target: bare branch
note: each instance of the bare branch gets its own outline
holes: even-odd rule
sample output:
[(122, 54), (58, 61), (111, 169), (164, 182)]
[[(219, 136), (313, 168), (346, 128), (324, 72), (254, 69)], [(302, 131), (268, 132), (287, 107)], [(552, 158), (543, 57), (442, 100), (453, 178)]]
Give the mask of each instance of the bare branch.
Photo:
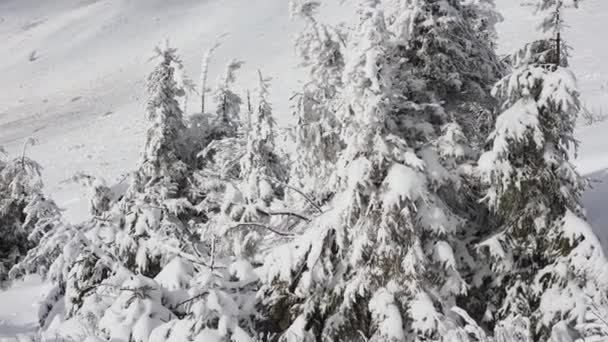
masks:
[(260, 208), (256, 208), (256, 210), (267, 216), (286, 216), (295, 217), (305, 221), (309, 222), (312, 220), (311, 219), (301, 214), (289, 211), (267, 211)]
[(167, 250), (167, 251), (185, 259), (195, 264), (211, 269), (224, 269), (227, 267), (217, 266), (212, 266), (200, 260), (195, 256), (184, 252), (175, 247), (162, 243), (160, 243), (161, 246)]
[(235, 230), (239, 228), (260, 228), (265, 229), (271, 232), (281, 236), (297, 236), (297, 234), (290, 232), (281, 231), (265, 225), (257, 223), (245, 222), (247, 223), (240, 223), (228, 229), (228, 231), (233, 230)]
[(317, 204), (310, 198), (301, 190), (294, 187), (284, 182), (280, 181), (276, 179), (272, 179), (272, 181), (281, 185), (296, 192), (302, 196), (305, 199), (316, 209), (321, 213), (323, 213), (323, 211), (321, 207)]
[(185, 304), (189, 303), (205, 296), (209, 294), (208, 290), (203, 292), (197, 295), (186, 300), (182, 301), (177, 304), (176, 304), (174, 308), (177, 308)]

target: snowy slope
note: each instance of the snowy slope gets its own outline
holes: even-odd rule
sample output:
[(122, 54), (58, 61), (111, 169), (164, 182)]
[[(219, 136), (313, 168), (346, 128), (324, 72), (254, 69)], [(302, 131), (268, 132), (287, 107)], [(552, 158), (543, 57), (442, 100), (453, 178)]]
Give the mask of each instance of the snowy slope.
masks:
[(13, 342), (15, 336), (26, 335), (30, 335), (36, 332), (38, 326), (37, 317), (38, 307), (37, 302), (48, 288), (38, 277), (30, 277), (24, 280), (16, 282), (12, 288), (7, 291), (0, 291), (0, 342), (12, 340)]
[[(194, 79), (200, 72), (200, 62), (205, 50), (219, 41), (222, 45), (212, 59), (210, 81), (214, 81), (229, 59), (238, 58), (247, 62), (242, 79), (244, 84), (252, 84), (257, 67), (276, 79), (273, 95), (276, 99), (289, 98), (291, 84), (295, 84), (296, 78), (292, 76), (292, 50), (289, 44), (291, 37), (286, 0), (249, 1), (187, 0), (174, 1), (156, 0), (59, 0), (49, 1), (23, 0), (0, 1), (0, 75), (0, 143), (13, 153), (19, 153), (24, 140), (31, 135), (38, 138), (41, 146), (31, 149), (30, 154), (43, 164), (48, 189), (61, 204), (71, 208), (78, 203), (77, 189), (59, 183), (79, 171), (86, 171), (115, 182), (122, 172), (132, 169), (143, 141), (144, 122), (144, 80), (151, 66), (148, 61), (154, 47), (168, 38), (184, 57), (187, 70)], [(278, 107), (286, 112), (288, 106), (284, 104)], [(200, 105), (193, 98), (192, 107)], [(280, 117), (287, 118), (286, 113), (279, 113)]]
[[(56, 0), (51, 2), (36, 0), (3, 0), (0, 4), (0, 89), (0, 143), (13, 154), (19, 154), (26, 137), (34, 136), (41, 144), (28, 152), (44, 165), (47, 189), (61, 205), (69, 209), (66, 215), (75, 221), (81, 218), (84, 210), (77, 186), (61, 183), (76, 172), (85, 171), (114, 182), (135, 165), (143, 141), (144, 80), (150, 66), (147, 62), (153, 47), (168, 38), (181, 51), (189, 75), (196, 80), (200, 71), (200, 61), (205, 50), (220, 41), (222, 45), (212, 59), (210, 80), (215, 80), (229, 59), (236, 58), (247, 61), (240, 83), (253, 88), (256, 68), (260, 68), (275, 80), (272, 93), (280, 123), (286, 125), (291, 117), (287, 99), (297, 86), (299, 76), (289, 39), (298, 28), (287, 17), (287, 0), (250, 1), (246, 0)], [(585, 103), (592, 109), (608, 108), (608, 66), (600, 62), (608, 57), (608, 49), (589, 37), (589, 33), (602, 31), (608, 16), (608, 3), (600, 0), (587, 0), (579, 10), (569, 12), (567, 19), (571, 26), (566, 36), (576, 50), (571, 62), (578, 76)], [(522, 8), (517, 0), (497, 0), (500, 9), (507, 19), (500, 27), (500, 51), (506, 53), (520, 46), (534, 31), (537, 20), (528, 8)], [(608, 169), (608, 149), (597, 145), (593, 151), (586, 147), (581, 158), (604, 160)], [(198, 108), (198, 99), (192, 97), (189, 108)], [(587, 137), (583, 129), (579, 135), (584, 148)], [(343, 9), (328, 11), (335, 16), (342, 15)]]
[(580, 172), (588, 177), (591, 183), (591, 188), (586, 193), (583, 200), (587, 212), (588, 218), (596, 233), (599, 237), (606, 251), (608, 252), (608, 139), (606, 135), (608, 131), (608, 122), (604, 122), (595, 126), (583, 128), (579, 130), (579, 136), (582, 140), (581, 147), (577, 163)]
[[(19, 154), (26, 137), (34, 136), (41, 144), (28, 152), (43, 164), (48, 190), (60, 204), (70, 209), (66, 215), (75, 220), (79, 219), (84, 211), (75, 186), (60, 183), (80, 170), (115, 181), (135, 164), (143, 139), (144, 79), (151, 66), (147, 62), (153, 47), (168, 38), (183, 54), (187, 72), (197, 80), (203, 51), (220, 41), (222, 45), (212, 59), (210, 80), (215, 80), (229, 59), (236, 58), (247, 61), (241, 80), (246, 87), (253, 86), (256, 68), (260, 68), (275, 80), (272, 93), (280, 123), (285, 125), (291, 117), (287, 99), (297, 86), (299, 74), (289, 41), (298, 27), (288, 20), (286, 0), (184, 0), (176, 1), (154, 0), (5, 0), (0, 3), (0, 89), (0, 142), (13, 154)], [(581, 9), (569, 15), (572, 27), (568, 36), (575, 47), (574, 68), (580, 78), (586, 102), (593, 109), (608, 103), (608, 68), (600, 63), (608, 54), (608, 49), (596, 45), (593, 39), (584, 39), (589, 32), (600, 32), (608, 14), (608, 5), (600, 0), (588, 0)], [(528, 9), (522, 8), (514, 0), (497, 0), (508, 21), (500, 27), (502, 53), (520, 46), (534, 30), (535, 20)], [(326, 11), (338, 17), (350, 6), (348, 2), (342, 9)], [(192, 98), (189, 107), (198, 108), (198, 99)]]
[[(291, 117), (287, 100), (298, 84), (299, 74), (290, 41), (298, 27), (288, 20), (286, 0), (187, 0), (175, 1), (153, 0), (57, 0), (50, 2), (35, 0), (4, 0), (0, 5), (0, 75), (0, 142), (13, 154), (19, 154), (26, 137), (34, 136), (41, 144), (28, 152), (44, 165), (47, 189), (61, 205), (69, 209), (67, 215), (74, 220), (80, 219), (85, 211), (76, 186), (61, 183), (76, 172), (85, 171), (114, 182), (135, 165), (143, 139), (144, 127), (143, 116), (145, 99), (144, 80), (150, 68), (148, 61), (153, 47), (167, 38), (181, 50), (188, 74), (196, 80), (200, 71), (200, 62), (205, 50), (218, 42), (223, 43), (212, 60), (210, 80), (214, 81), (224, 65), (234, 57), (247, 62), (240, 83), (253, 88), (256, 68), (274, 78), (273, 98), (280, 123), (286, 125)], [(586, 103), (592, 108), (599, 108), (608, 101), (607, 79), (608, 68), (599, 62), (608, 55), (608, 50), (595, 46), (593, 40), (582, 39), (587, 32), (599, 32), (608, 13), (608, 5), (600, 0), (588, 0), (581, 9), (570, 14), (572, 28), (569, 37), (575, 47), (574, 68), (580, 77)], [(514, 0), (498, 0), (499, 7), (505, 14), (507, 21), (499, 28), (501, 36), (501, 52), (508, 52), (521, 45), (527, 34), (534, 31), (535, 19), (527, 8), (521, 8)], [(326, 11), (335, 17), (345, 12), (344, 8)], [(188, 108), (199, 108), (198, 99), (192, 97)]]
[[(151, 67), (149, 61), (154, 47), (168, 39), (183, 57), (187, 73), (197, 84), (205, 51), (218, 43), (222, 44), (211, 59), (209, 83), (211, 87), (229, 61), (236, 58), (247, 62), (239, 76), (239, 85), (250, 88), (255, 87), (258, 68), (274, 79), (272, 93), (279, 124), (285, 125), (292, 116), (287, 100), (298, 86), (299, 73), (291, 42), (299, 26), (288, 18), (288, 0), (181, 0), (177, 1), (155, 0), (2, 0), (0, 4), (0, 108), (0, 144), (13, 154), (21, 153), (23, 142), (30, 136), (39, 139), (40, 145), (28, 153), (44, 165), (47, 189), (59, 203), (68, 209), (67, 216), (75, 221), (81, 218), (84, 211), (75, 186), (60, 183), (79, 171), (85, 171), (113, 182), (121, 178), (121, 174), (133, 168), (144, 140), (145, 79)], [(328, 5), (326, 19), (342, 15), (344, 10), (335, 11), (335, 5)], [(201, 105), (198, 96), (191, 96), (189, 106), (194, 112)]]

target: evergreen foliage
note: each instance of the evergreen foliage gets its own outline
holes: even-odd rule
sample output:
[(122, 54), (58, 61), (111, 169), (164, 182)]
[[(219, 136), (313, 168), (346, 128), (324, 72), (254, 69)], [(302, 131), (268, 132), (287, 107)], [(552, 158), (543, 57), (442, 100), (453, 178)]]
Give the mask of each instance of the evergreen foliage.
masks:
[[(460, 145), (463, 136), (457, 123), (450, 123), (449, 111), (439, 103), (442, 97), (461, 102), (455, 95), (463, 86), (482, 91), (481, 82), (488, 88), (496, 69), (479, 69), (474, 62), (482, 63), (483, 59), (474, 59), (481, 53), (492, 54), (489, 46), (482, 52), (463, 49), (469, 45), (456, 41), (456, 49), (445, 38), (451, 27), (443, 24), (453, 22), (453, 32), (468, 32), (472, 30), (460, 14), (460, 5), (441, 2), (451, 6), (449, 10), (434, 12), (431, 2), (412, 2), (391, 10), (387, 18), (379, 1), (362, 1), (359, 10), (359, 22), (347, 36), (344, 69), (338, 102), (341, 138), (346, 147), (339, 153), (334, 173), (333, 200), (307, 227), (307, 231), (289, 244), (278, 248), (264, 264), (266, 285), (261, 289), (269, 321), (264, 327), (278, 334), (283, 341), (441, 340), (444, 336), (468, 342), (459, 314), (452, 311), (458, 296), (466, 294), (467, 285), (460, 271), (456, 237), (462, 222), (436, 191), (454, 179), (444, 165), (464, 157), (466, 148)], [(457, 69), (456, 64), (439, 64), (419, 51), (421, 45), (446, 55), (445, 59), (462, 58), (471, 69)], [(460, 79), (447, 89), (445, 79), (450, 77)], [(437, 28), (429, 29), (427, 24), (436, 20)], [(422, 54), (405, 62), (416, 51)], [(451, 17), (438, 19), (434, 15)]]
[(570, 160), (571, 151), (578, 147), (574, 135), (574, 125), (581, 108), (574, 75), (566, 67), (565, 45), (560, 37), (563, 24), (560, 19), (563, 1), (540, 1), (539, 10), (548, 12), (540, 29), (551, 34), (546, 40), (534, 45), (534, 53), (530, 55), (531, 47), (526, 47), (527, 54), (520, 53), (512, 72), (496, 84), (493, 94), (502, 104), (495, 128), (489, 138), (490, 149), (482, 155), (479, 161), (479, 170), (487, 189), (484, 200), (496, 216), (477, 248), (490, 262), (477, 273), (477, 286), (485, 304), (483, 319), (491, 326), (507, 330), (516, 325), (529, 341), (574, 341), (576, 333), (586, 338), (601, 333), (589, 322), (595, 320), (590, 313), (590, 301), (601, 304), (606, 263), (600, 244), (585, 221), (580, 204), (580, 197), (587, 183), (576, 171)]
[[(41, 237), (56, 224), (56, 217), (60, 215), (59, 209), (54, 202), (46, 197), (43, 192), (43, 185), (41, 173), (42, 166), (27, 156), (26, 151), (27, 147), (35, 144), (35, 140), (29, 138), (24, 145), (23, 154), (19, 157), (10, 160), (0, 159), (0, 282), (7, 280), (9, 272), (14, 265), (22, 260), (29, 250), (37, 245)], [(5, 152), (0, 148), (0, 157)]]
[[(339, 136), (339, 122), (336, 117), (338, 91), (342, 88), (342, 75), (344, 67), (344, 40), (343, 33), (334, 28), (319, 22), (316, 17), (320, 2), (311, 0), (295, 0), (290, 3), (291, 15), (304, 21), (306, 25), (304, 30), (298, 36), (295, 42), (296, 50), (301, 61), (301, 66), (307, 70), (309, 76), (300, 93), (296, 94), (295, 113), (298, 121), (294, 128), (295, 152), (292, 169), (290, 183), (318, 201), (326, 201), (330, 195), (329, 190), (330, 177), (335, 167), (338, 152), (342, 149), (343, 143)], [(302, 198), (298, 195), (296, 202), (301, 203)]]

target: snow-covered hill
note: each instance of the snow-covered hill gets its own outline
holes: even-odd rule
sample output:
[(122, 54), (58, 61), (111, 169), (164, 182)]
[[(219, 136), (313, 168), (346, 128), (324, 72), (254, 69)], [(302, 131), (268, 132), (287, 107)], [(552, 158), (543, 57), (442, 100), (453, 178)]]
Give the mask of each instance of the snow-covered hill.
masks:
[(591, 224), (601, 240), (605, 250), (608, 250), (608, 138), (605, 136), (608, 131), (608, 121), (591, 127), (580, 128), (578, 132), (581, 141), (581, 147), (577, 163), (580, 172), (590, 178), (591, 188), (587, 191), (583, 200), (587, 212), (588, 218)]
[[(153, 0), (57, 0), (50, 2), (35, 0), (5, 0), (0, 3), (0, 89), (0, 144), (13, 154), (19, 154), (27, 137), (36, 137), (40, 144), (27, 152), (44, 165), (47, 189), (61, 205), (68, 208), (68, 216), (75, 220), (79, 219), (83, 210), (77, 186), (61, 183), (76, 172), (83, 171), (115, 181), (134, 165), (143, 142), (144, 80), (150, 66), (147, 62), (154, 46), (167, 39), (181, 51), (189, 76), (197, 80), (204, 51), (220, 41), (221, 45), (212, 58), (210, 78), (213, 82), (229, 60), (235, 58), (246, 61), (241, 84), (252, 86), (257, 68), (274, 78), (273, 98), (281, 125), (288, 124), (291, 116), (287, 100), (298, 84), (299, 72), (292, 52), (291, 39), (298, 26), (288, 19), (286, 0), (249, 1), (245, 0), (189, 0), (175, 1)], [(608, 51), (587, 36), (593, 32), (600, 32), (608, 14), (608, 4), (599, 0), (587, 0), (579, 11), (569, 11), (571, 27), (568, 37), (576, 49), (572, 62), (579, 77), (585, 100), (590, 108), (599, 108), (608, 101), (608, 67), (601, 63)], [(534, 30), (536, 19), (527, 8), (521, 8), (518, 1), (499, 0), (498, 4), (507, 19), (499, 28), (501, 37), (500, 48), (503, 53), (520, 46)], [(584, 149), (583, 159), (601, 158), (604, 148)], [(328, 17), (339, 17), (353, 5), (346, 2), (340, 9), (328, 8)], [(189, 107), (193, 109), (199, 106), (198, 98), (191, 98)], [(587, 137), (580, 135), (584, 145)]]
[[(144, 80), (151, 66), (147, 62), (155, 46), (170, 38), (172, 45), (179, 48), (191, 77), (198, 78), (203, 53), (217, 42), (222, 44), (212, 59), (210, 81), (214, 81), (224, 65), (232, 58), (244, 59), (247, 64), (242, 74), (243, 84), (251, 84), (258, 68), (275, 79), (273, 95), (278, 102), (289, 97), (291, 87), (296, 82), (290, 48), (291, 25), (287, 13), (287, 2), (283, 0), (247, 1), (190, 0), (178, 1), (150, 0), (58, 0), (49, 2), (33, 0), (8, 0), (0, 2), (0, 90), (0, 143), (10, 152), (18, 154), (25, 139), (31, 136), (39, 139), (39, 145), (28, 152), (44, 165), (47, 188), (61, 204), (70, 208), (69, 214), (78, 213), (78, 188), (60, 183), (78, 171), (86, 171), (113, 181), (134, 165), (143, 142)], [(279, 109), (284, 112), (288, 110), (284, 100)], [(192, 99), (192, 106), (199, 106), (197, 99)], [(288, 118), (288, 113), (281, 113), (280, 118)]]

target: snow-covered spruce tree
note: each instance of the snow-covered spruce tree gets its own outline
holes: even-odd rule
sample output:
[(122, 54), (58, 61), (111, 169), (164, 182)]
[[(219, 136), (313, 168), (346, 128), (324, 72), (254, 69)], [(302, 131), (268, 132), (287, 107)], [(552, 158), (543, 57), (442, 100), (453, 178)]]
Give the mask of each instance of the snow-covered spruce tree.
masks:
[[(157, 182), (167, 178), (179, 178), (185, 168), (184, 163), (180, 159), (182, 149), (180, 135), (185, 129), (184, 116), (178, 99), (186, 95), (179, 78), (182, 68), (182, 64), (174, 48), (167, 47), (156, 49), (155, 53), (158, 60), (158, 64), (149, 76), (147, 86), (149, 97), (147, 105), (147, 118), (151, 124), (148, 130), (145, 147), (137, 174), (139, 189), (149, 188)], [(166, 196), (170, 193), (166, 191), (161, 194)]]
[[(274, 198), (283, 196), (275, 183), (284, 179), (278, 156), (274, 154), (273, 118), (268, 100), (268, 83), (260, 76), (260, 102), (247, 137), (245, 153), (238, 154), (238, 149), (244, 146), (243, 137), (237, 134), (237, 129), (241, 127), (238, 115), (240, 100), (228, 87), (234, 82), (234, 72), (241, 63), (232, 63), (228, 68), (228, 75), (219, 87), (218, 94), (231, 96), (220, 100), (230, 102), (226, 107), (218, 100), (217, 122), (211, 129), (217, 134), (210, 134), (207, 138), (212, 140), (199, 155), (203, 161), (201, 170), (194, 170), (183, 193), (188, 196), (188, 202), (179, 199), (186, 209), (195, 211), (200, 217), (193, 217), (184, 223), (185, 213), (176, 217), (183, 222), (168, 221), (181, 229), (174, 230), (171, 239), (178, 237), (180, 241), (164, 240), (159, 248), (180, 257), (165, 265), (149, 284), (149, 289), (158, 286), (162, 289), (160, 299), (163, 307), (168, 308), (173, 316), (167, 317), (166, 322), (150, 333), (150, 341), (181, 341), (185, 339), (250, 341), (254, 333), (252, 329), (257, 278), (247, 258), (253, 255), (253, 251), (248, 250), (252, 236), (263, 236), (255, 229), (249, 230), (253, 222), (258, 223), (271, 214), (264, 210)], [(111, 321), (121, 320), (120, 305), (113, 303), (117, 316), (102, 323), (110, 330)], [(232, 232), (243, 232), (242, 239), (233, 239)], [(239, 192), (242, 196), (231, 196), (233, 192)], [(226, 249), (225, 245), (233, 245), (233, 249)], [(163, 202), (171, 204), (171, 198)]]
[[(398, 72), (394, 72), (393, 90), (398, 96), (392, 97), (394, 116), (393, 122), (400, 137), (406, 140), (424, 162), (428, 186), (459, 219), (452, 223), (448, 239), (454, 251), (459, 271), (469, 284), (476, 270), (474, 261), (467, 247), (467, 242), (476, 238), (478, 229), (486, 226), (487, 211), (478, 203), (480, 191), (478, 182), (472, 171), (493, 122), (493, 109), (496, 103), (491, 94), (491, 89), (503, 70), (489, 39), (494, 28), (491, 20), (480, 28), (478, 20), (490, 14), (482, 12), (484, 2), (445, 1), (389, 1), (387, 21), (394, 38), (390, 57), (391, 63)], [(469, 297), (463, 293), (456, 302), (461, 306), (469, 302)]]
[(472, 341), (463, 329), (474, 328), (475, 324), (466, 313), (456, 307), (456, 297), (466, 293), (467, 285), (461, 276), (453, 244), (459, 221), (432, 189), (430, 175), (436, 170), (420, 158), (410, 142), (417, 144), (415, 136), (407, 136), (396, 123), (406, 108), (419, 108), (416, 104), (403, 96), (398, 81), (405, 79), (400, 58), (392, 59), (402, 46), (392, 39), (380, 1), (362, 1), (359, 11), (360, 21), (348, 38), (345, 58), (344, 89), (341, 93), (341, 136), (347, 147), (340, 154), (334, 175), (337, 179), (332, 202), (323, 208), (324, 212), (307, 226), (304, 234), (295, 238), (293, 242), (279, 247), (267, 258), (263, 274), (264, 285), (260, 292), (262, 316), (267, 320), (259, 322), (259, 330), (280, 341)]
[[(393, 122), (400, 137), (406, 140), (426, 165), (426, 174), (429, 186), (462, 221), (455, 225), (459, 228), (451, 232), (459, 237), (452, 242), (463, 274), (468, 278), (472, 273), (473, 264), (466, 246), (468, 240), (475, 238), (477, 229), (485, 225), (486, 211), (478, 202), (480, 189), (472, 171), (478, 155), (493, 124), (493, 109), (496, 103), (489, 92), (503, 71), (489, 39), (494, 28), (491, 20), (483, 27), (478, 25), (480, 19), (491, 14), (482, 12), (484, 1), (396, 1), (386, 0), (388, 27), (392, 34), (393, 45), (390, 54), (391, 63), (398, 72), (394, 72), (393, 91), (397, 96), (391, 98), (395, 113)], [(466, 296), (462, 296), (463, 303), (467, 301)]]
[(29, 138), (24, 145), (23, 154), (19, 157), (6, 161), (0, 159), (0, 281), (7, 280), (12, 267), (26, 255), (29, 249), (35, 247), (40, 238), (44, 234), (56, 224), (56, 217), (60, 215), (60, 211), (56, 204), (43, 193), (43, 184), (41, 174), (42, 167), (35, 161), (26, 156), (26, 150), (28, 146), (36, 142)]
[[(494, 29), (491, 20), (482, 28), (476, 26), (480, 18), (485, 17), (476, 2), (467, 5), (458, 0), (389, 1), (387, 22), (399, 49), (396, 53), (395, 64), (400, 64), (402, 79), (395, 83), (404, 88), (401, 95), (416, 103), (420, 104), (419, 115), (428, 117), (423, 120), (438, 126), (447, 123), (455, 123), (460, 125), (471, 146), (475, 147), (487, 136), (483, 132), (484, 126), (488, 126), (492, 114), (488, 109), (494, 104), (489, 92), (492, 84), (496, 82), (502, 70), (491, 44), (485, 36)], [(405, 124), (412, 123), (411, 114)]]
[[(189, 230), (189, 221), (196, 217), (190, 201), (187, 178), (190, 172), (187, 156), (188, 152), (182, 139), (186, 128), (180, 103), (187, 85), (182, 76), (182, 66), (174, 48), (156, 49), (158, 63), (148, 78), (148, 88), (149, 96), (147, 112), (150, 123), (140, 165), (129, 179), (130, 187), (117, 203), (110, 200), (105, 186), (99, 187), (101, 197), (94, 195), (91, 208), (93, 216), (90, 220), (76, 226), (64, 225), (46, 236), (35, 253), (42, 255), (56, 255), (57, 244), (63, 246), (49, 268), (49, 276), (55, 285), (48, 298), (45, 311), (41, 313), (41, 326), (46, 327), (55, 315), (62, 315), (62, 320), (75, 321), (108, 338), (122, 338), (126, 334), (137, 334), (137, 340), (146, 341), (151, 329), (162, 322), (143, 318), (154, 313), (138, 309), (139, 301), (129, 300), (123, 305), (110, 300), (113, 296), (121, 297), (124, 291), (133, 294), (133, 299), (152, 301), (160, 298), (154, 295), (148, 296), (148, 292), (160, 291), (160, 287), (150, 288), (134, 288), (139, 284), (148, 284), (178, 253), (193, 253), (193, 235)], [(147, 330), (134, 332), (137, 327), (112, 324), (114, 318), (128, 315), (131, 310), (133, 320), (141, 318)], [(162, 302), (141, 304), (153, 308), (162, 306)], [(65, 310), (57, 311), (62, 305)]]
[(243, 135), (218, 141), (211, 143), (209, 147), (214, 149), (213, 164), (201, 173), (205, 174), (211, 171), (216, 175), (210, 175), (207, 180), (215, 179), (221, 182), (222, 191), (216, 191), (219, 197), (215, 199), (219, 212), (207, 223), (207, 228), (211, 228), (215, 239), (222, 241), (222, 246), (215, 246), (218, 252), (222, 249), (235, 257), (249, 259), (255, 256), (257, 242), (268, 232), (264, 227), (270, 223), (273, 218), (289, 214), (284, 210), (284, 184), (288, 181), (284, 163), (275, 151), (275, 124), (269, 99), (269, 81), (259, 73), (258, 96), (258, 104), (255, 110), (251, 109), (250, 127)]
[[(171, 320), (154, 331), (151, 336), (151, 341), (182, 341), (186, 339), (198, 339), (206, 341), (250, 341), (257, 335), (253, 327), (258, 278), (252, 266), (252, 262), (259, 262), (257, 246), (271, 231), (272, 219), (286, 214), (274, 211), (275, 206), (281, 206), (282, 192), (280, 185), (286, 181), (284, 167), (274, 149), (274, 121), (268, 93), (269, 81), (259, 74), (259, 103), (256, 109), (251, 108), (248, 112), (253, 116), (248, 130), (242, 135), (224, 137), (211, 142), (200, 155), (204, 162), (204, 167), (196, 173), (196, 181), (208, 195), (198, 207), (207, 212), (209, 220), (196, 226), (201, 238), (211, 242), (204, 259), (206, 268), (194, 263), (197, 272), (186, 272), (188, 281), (170, 296), (172, 311), (180, 318)], [(163, 284), (167, 282), (164, 278), (173, 272), (163, 270), (155, 279)], [(164, 284), (162, 288), (172, 288)], [(167, 268), (172, 268), (173, 261)]]
[(148, 93), (147, 116), (150, 123), (140, 165), (133, 175), (131, 187), (120, 203), (125, 216), (120, 223), (121, 227), (128, 232), (128, 241), (123, 241), (122, 250), (127, 254), (120, 257), (128, 267), (152, 278), (169, 260), (158, 242), (177, 248), (182, 244), (181, 239), (190, 235), (188, 228), (188, 220), (196, 216), (192, 211), (192, 204), (189, 200), (188, 181), (190, 170), (187, 158), (188, 153), (183, 138), (186, 128), (180, 102), (185, 93), (181, 61), (173, 48), (156, 49), (158, 63), (148, 78)]
[(207, 86), (208, 76), (209, 70), (209, 66), (212, 56), (215, 51), (221, 44), (217, 43), (205, 52), (202, 62), (201, 76), (201, 113), (202, 114), (206, 113), (206, 95), (209, 90)]
[[(262, 73), (258, 72), (259, 77), (258, 84), (258, 101), (257, 109), (253, 114), (251, 130), (247, 133), (247, 142), (246, 151), (241, 161), (241, 178), (243, 182), (243, 191), (245, 202), (249, 205), (257, 207), (269, 207), (274, 199), (283, 199), (283, 190), (281, 183), (286, 181), (286, 177), (283, 163), (275, 151), (275, 123), (269, 98), (270, 79), (263, 77)], [(250, 212), (244, 216), (255, 216), (253, 212)]]
[[(274, 139), (272, 111), (268, 99), (268, 82), (260, 75), (259, 105), (251, 122), (251, 128), (243, 135), (224, 135), (211, 142), (199, 155), (204, 162), (203, 168), (195, 173), (194, 181), (206, 195), (205, 199), (197, 205), (197, 209), (206, 213), (208, 220), (193, 226), (203, 240), (207, 241), (205, 252), (197, 258), (172, 262), (154, 279), (168, 292), (165, 297), (171, 310), (177, 317), (160, 326), (151, 333), (150, 341), (181, 341), (185, 339), (211, 341), (252, 341), (254, 334), (253, 323), (256, 286), (258, 278), (249, 261), (256, 254), (255, 245), (266, 231), (259, 228), (269, 220), (272, 214), (268, 207), (276, 199), (282, 196), (275, 184), (283, 180), (284, 172), (274, 151)], [(235, 127), (242, 127), (238, 121), (234, 121)], [(236, 116), (230, 120), (239, 120)], [(172, 280), (179, 277), (179, 282)]]
[[(92, 176), (82, 174), (78, 174), (72, 178), (90, 186), (89, 196), (92, 219), (76, 225), (65, 222), (60, 211), (52, 201), (32, 201), (25, 209), (29, 221), (33, 225), (29, 237), (33, 247), (11, 269), (9, 275), (13, 280), (28, 274), (38, 274), (52, 283), (40, 304), (38, 315), (40, 327), (43, 332), (63, 320), (74, 321), (85, 330), (95, 331), (98, 322), (105, 310), (112, 303), (107, 303), (107, 291), (102, 294), (97, 292), (103, 281), (107, 281), (113, 274), (121, 269), (126, 270), (116, 256), (119, 243), (123, 238), (115, 225), (110, 221), (116, 216), (121, 216), (115, 212), (110, 215), (110, 209), (117, 210), (112, 201), (113, 196), (108, 188)], [(111, 286), (109, 282), (103, 286)]]
[[(292, 0), (290, 5), (291, 9), (291, 16), (303, 19), (306, 25), (295, 41), (296, 50), (301, 60), (301, 64), (308, 72), (308, 79), (297, 96), (295, 106), (295, 113), (298, 120), (293, 130), (293, 135), (295, 142), (295, 152), (290, 179), (291, 185), (301, 190), (308, 196), (313, 197), (318, 201), (324, 201), (328, 199), (327, 191), (330, 176), (333, 172), (338, 152), (342, 149), (339, 133), (338, 121), (335, 116), (336, 106), (335, 99), (341, 86), (341, 77), (344, 65), (342, 34), (335, 29), (319, 22), (315, 16), (320, 5), (319, 1), (311, 0)], [(296, 203), (300, 203), (302, 199), (301, 195), (296, 195)]]
[(560, 34), (562, 27), (560, 16), (563, 4), (560, 0), (543, 0), (539, 2), (540, 11), (549, 15), (543, 20), (542, 31), (549, 34), (545, 41), (535, 42), (533, 55), (528, 45), (520, 56), (527, 56), (526, 60), (518, 59), (512, 72), (495, 85), (494, 94), (502, 103), (502, 111), (489, 138), (490, 149), (479, 159), (479, 171), (488, 189), (484, 199), (496, 216), (485, 237), (478, 245), (478, 251), (490, 262), (481, 264), (472, 297), (482, 296), (479, 302), (485, 304), (474, 313), (483, 317), (490, 328), (494, 327), (497, 340), (512, 335), (516, 330), (520, 341), (575, 341), (577, 337), (606, 336), (595, 322), (593, 302), (605, 309), (606, 273), (608, 265), (598, 240), (582, 216), (580, 196), (587, 183), (576, 171), (570, 160), (570, 152), (578, 146), (573, 134), (575, 121), (580, 105), (575, 78), (567, 66)]
[(496, 25), (504, 20), (503, 16), (496, 10), (495, 0), (467, 0), (462, 2), (463, 7), (471, 10), (466, 12), (467, 17), (473, 22), (473, 28), (481, 40), (488, 42), (495, 48), (497, 43), (498, 35), (496, 29)]
[(210, 213), (211, 221), (201, 225), (202, 231), (217, 235), (223, 236), (227, 229), (236, 224), (246, 222), (262, 224), (261, 216), (269, 217), (267, 210), (275, 200), (283, 200), (283, 184), (287, 181), (284, 163), (275, 151), (275, 143), (274, 120), (268, 94), (269, 82), (260, 75), (259, 84), (259, 104), (255, 110), (249, 102), (247, 112), (248, 118), (243, 118), (248, 123), (234, 122), (241, 132), (228, 135), (224, 134), (211, 141), (198, 157), (204, 162), (202, 168), (194, 174), (193, 181), (200, 191), (206, 193), (205, 199), (196, 206), (202, 211)]
[(216, 126), (223, 128), (226, 132), (217, 132), (224, 135), (231, 136), (235, 136), (238, 129), (239, 129), (238, 125), (241, 120), (240, 116), (242, 100), (240, 96), (234, 92), (232, 88), (236, 80), (236, 72), (242, 67), (243, 61), (233, 60), (226, 66), (226, 74), (221, 77), (219, 81), (218, 87), (214, 95), (214, 100), (217, 106), (216, 113), (218, 122)]

